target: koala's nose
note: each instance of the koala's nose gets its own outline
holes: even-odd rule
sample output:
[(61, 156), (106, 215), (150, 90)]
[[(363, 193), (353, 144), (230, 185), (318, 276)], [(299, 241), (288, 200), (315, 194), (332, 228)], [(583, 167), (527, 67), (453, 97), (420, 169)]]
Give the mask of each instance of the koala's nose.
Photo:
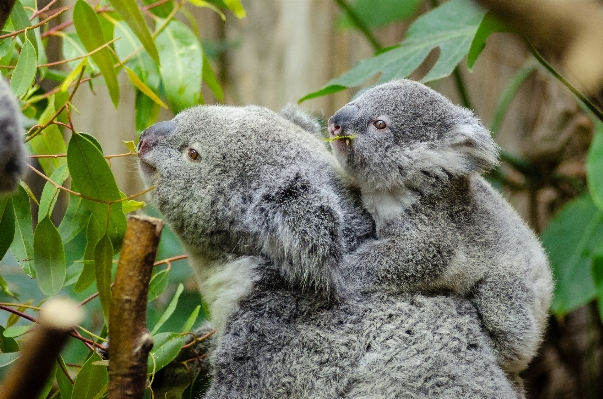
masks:
[(139, 155), (144, 155), (144, 153), (148, 151), (153, 143), (155, 138), (159, 136), (165, 136), (171, 134), (176, 128), (176, 123), (170, 120), (157, 123), (144, 130), (141, 134), (139, 141), (138, 148)]
[(349, 122), (353, 120), (356, 110), (353, 106), (345, 106), (337, 111), (328, 121), (328, 129), (331, 136), (340, 136), (344, 134), (344, 128)]

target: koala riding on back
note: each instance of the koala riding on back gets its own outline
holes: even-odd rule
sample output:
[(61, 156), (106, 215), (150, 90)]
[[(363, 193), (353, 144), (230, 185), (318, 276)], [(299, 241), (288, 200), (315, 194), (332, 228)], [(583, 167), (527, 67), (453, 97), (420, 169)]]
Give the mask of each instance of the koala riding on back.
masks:
[(408, 80), (400, 80), (376, 86), (344, 106), (329, 119), (329, 127), (333, 152), (340, 163), (361, 188), (363, 203), (376, 221), (378, 240), (364, 246), (353, 255), (358, 262), (366, 265), (365, 275), (358, 278), (360, 288), (369, 280), (392, 291), (449, 292), (469, 298), (476, 307), (491, 337), (500, 363), (508, 372), (515, 373), (525, 368), (535, 353), (545, 328), (553, 287), (552, 277), (544, 251), (535, 235), (497, 191), (492, 188), (480, 174), (496, 166), (498, 162), (498, 149), (489, 132), (470, 110), (457, 106), (438, 93), (420, 83)]

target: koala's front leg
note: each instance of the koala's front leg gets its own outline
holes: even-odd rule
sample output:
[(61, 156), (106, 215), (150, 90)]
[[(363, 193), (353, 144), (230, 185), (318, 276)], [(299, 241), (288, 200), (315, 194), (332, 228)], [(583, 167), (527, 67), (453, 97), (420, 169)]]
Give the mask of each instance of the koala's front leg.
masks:
[(437, 234), (423, 234), (419, 231), (412, 231), (404, 232), (385, 238), (368, 242), (360, 246), (357, 251), (350, 255), (351, 261), (364, 275), (354, 277), (350, 276), (357, 286), (362, 287), (365, 283), (375, 284), (379, 287), (383, 287), (393, 292), (404, 292), (418, 289), (423, 290), (439, 277), (448, 266), (453, 253), (452, 249), (440, 240)]

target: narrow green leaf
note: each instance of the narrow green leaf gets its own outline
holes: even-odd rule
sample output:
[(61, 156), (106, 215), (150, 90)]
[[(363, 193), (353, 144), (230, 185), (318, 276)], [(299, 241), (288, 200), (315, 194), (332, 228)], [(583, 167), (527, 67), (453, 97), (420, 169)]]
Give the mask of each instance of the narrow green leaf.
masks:
[(223, 0), (225, 5), (234, 13), (237, 18), (241, 19), (245, 17), (246, 16), (246, 12), (240, 1), (241, 0)]
[(97, 222), (95, 215), (91, 214), (87, 225), (86, 236), (86, 245), (84, 255), (84, 264), (83, 269), (74, 287), (74, 292), (79, 292), (83, 291), (91, 285), (96, 279), (95, 254), (96, 246), (100, 239), (103, 235), (103, 231)]
[(173, 313), (178, 303), (179, 298), (183, 290), (183, 285), (179, 283), (177, 290), (168, 306), (151, 332), (151, 335), (154, 335), (169, 318)]
[[(73, 385), (67, 377), (63, 371), (62, 367), (57, 367), (56, 372), (56, 380), (58, 384), (61, 396), (61, 399), (72, 399)], [(63, 360), (61, 354), (58, 357), (58, 362), (62, 363), (66, 369), (66, 366)]]
[(511, 30), (508, 26), (501, 21), (491, 12), (487, 12), (480, 24), (472, 41), (467, 57), (467, 61), (468, 69), (471, 71), (477, 59), (485, 47), (487, 38), (493, 33), (498, 32), (510, 32)]
[(108, 376), (107, 367), (100, 365), (95, 365), (94, 363), (102, 360), (98, 354), (93, 353), (90, 357), (84, 364), (78, 374), (73, 387), (72, 398), (83, 399), (93, 399), (98, 392), (103, 389), (108, 382)]
[(78, 77), (81, 72), (82, 69), (86, 67), (88, 62), (88, 58), (83, 58), (69, 74), (64, 80), (62, 84), (61, 85), (61, 90), (62, 92), (66, 92), (69, 87), (74, 80)]
[(34, 263), (38, 284), (42, 292), (48, 296), (55, 295), (62, 289), (66, 275), (66, 265), (64, 249), (60, 234), (48, 216), (38, 222), (34, 235)]
[(598, 303), (599, 314), (602, 320), (603, 318), (603, 254), (598, 254), (593, 258), (591, 270), (594, 283), (596, 291), (596, 295)]
[[(55, 155), (66, 153), (66, 145), (62, 134), (57, 125), (51, 124), (33, 138), (28, 142), (31, 152), (35, 154)], [(45, 174), (49, 176), (58, 168), (62, 165), (66, 164), (66, 160), (63, 156), (56, 158), (40, 158), (38, 160)], [(55, 97), (51, 96), (45, 109), (40, 116), (37, 124), (44, 125), (50, 121), (56, 113), (55, 102)]]
[(139, 133), (157, 121), (161, 107), (158, 104), (154, 102), (147, 96), (138, 90), (136, 90), (135, 109), (135, 117), (136, 129)]
[(128, 214), (139, 209), (143, 208), (147, 204), (145, 202), (141, 201), (129, 200), (127, 200), (122, 203), (122, 206), (124, 214)]
[(335, 93), (347, 89), (347, 86), (339, 85), (328, 85), (323, 88), (315, 92), (309, 94), (303, 97), (299, 100), (298, 99), (298, 103), (301, 103), (308, 100), (326, 95)]
[(95, 253), (94, 257), (96, 274), (96, 281), (103, 312), (106, 324), (108, 325), (109, 317), (109, 311), (111, 299), (111, 275), (113, 255), (113, 249), (110, 238), (105, 234), (99, 240), (95, 248)]
[(150, 302), (154, 300), (167, 288), (169, 279), (168, 280), (169, 275), (169, 271), (170, 270), (166, 269), (154, 274), (151, 279), (149, 286), (148, 297), (148, 301)]
[[(30, 19), (21, 1), (16, 1), (11, 12), (10, 16), (13, 26), (16, 30), (21, 30), (32, 26)], [(21, 42), (25, 42), (28, 39), (37, 51), (38, 47), (35, 33), (33, 29), (27, 29), (27, 31), (19, 35)]]
[[(73, 181), (82, 195), (104, 201), (120, 200), (120, 194), (112, 172), (102, 153), (94, 142), (82, 134), (74, 134), (69, 142), (67, 152), (67, 160)], [(110, 215), (108, 204), (84, 199), (83, 204), (94, 214), (99, 225), (105, 226), (115, 251), (118, 252), (121, 246), (127, 223), (122, 207), (121, 202), (115, 202), (110, 205)]]
[(26, 40), (23, 45), (21, 52), (18, 59), (17, 64), (11, 78), (10, 86), (16, 97), (19, 97), (26, 93), (32, 84), (36, 75), (37, 65), (37, 55), (34, 47), (29, 40)]
[(223, 101), (224, 95), (222, 89), (220, 85), (210, 64), (208, 57), (203, 53), (203, 80), (207, 85), (214, 95), (218, 101)]
[[(55, 188), (55, 186), (49, 182), (46, 182), (40, 200), (38, 215), (38, 222), (42, 220), (45, 217), (51, 215), (58, 198), (59, 189)], [(64, 183), (68, 176), (69, 172), (65, 163), (56, 169), (50, 177), (52, 181), (60, 185)]]
[(185, 338), (182, 334), (166, 332), (155, 335), (153, 338), (154, 345), (149, 356), (147, 372), (150, 373), (159, 371), (167, 365), (173, 360), (174, 360), (179, 353), (184, 343)]
[[(0, 277), (0, 289), (7, 295), (13, 298), (17, 297), (16, 296), (12, 291), (8, 285), (8, 283), (1, 274)], [(11, 211), (12, 213), (12, 208)]]
[(191, 314), (183, 326), (181, 330), (181, 332), (189, 332), (192, 328), (197, 318), (200, 311), (201, 307), (202, 306), (198, 305)]
[[(355, 13), (367, 27), (372, 28), (384, 26), (396, 22), (405, 20), (413, 16), (417, 12), (419, 4), (422, 4), (422, 0), (408, 0), (404, 1), (394, 0), (382, 0), (378, 1), (370, 0), (356, 0), (349, 2), (349, 6), (355, 11)], [(338, 25), (343, 28), (353, 28), (356, 26), (346, 13), (343, 13), (338, 20)]]
[[(103, 36), (98, 34), (103, 31), (100, 22), (96, 13), (92, 7), (83, 0), (77, 0), (73, 12), (73, 20), (76, 31), (82, 43), (88, 52), (92, 52), (105, 44)], [(119, 86), (110, 50), (106, 47), (92, 54), (93, 60), (99, 68), (105, 80), (111, 98), (116, 108), (119, 101)]]
[(15, 233), (15, 218), (12, 201), (10, 197), (0, 197), (0, 260), (2, 259), (10, 247), (13, 241)]
[(124, 67), (130, 80), (138, 90), (142, 92), (157, 104), (166, 109), (168, 108), (166, 104), (136, 75), (134, 71), (127, 67)]
[(588, 188), (595, 204), (603, 211), (603, 122), (598, 122), (595, 127), (595, 134), (587, 155), (586, 167)]
[(603, 241), (603, 212), (595, 206), (590, 196), (583, 196), (568, 203), (551, 221), (542, 235), (542, 242), (549, 255), (554, 278), (556, 282), (554, 298), (551, 308), (553, 313), (557, 315), (563, 315), (585, 304), (594, 299), (596, 294), (591, 271), (592, 258)]
[(20, 185), (16, 194), (11, 198), (13, 203), (13, 209), (15, 217), (15, 236), (11, 245), (10, 249), (13, 255), (24, 271), (31, 278), (35, 278), (35, 270), (33, 266), (33, 261), (34, 251), (33, 247), (34, 235), (32, 224), (32, 220), (30, 203), (30, 199), (25, 189)]
[(159, 57), (158, 52), (145, 21), (141, 11), (136, 1), (128, 0), (109, 0), (113, 6), (136, 35), (141, 42), (148, 53), (155, 62), (159, 63)]
[(173, 111), (177, 113), (183, 109), (197, 105), (200, 101), (202, 76), (203, 58), (201, 45), (196, 35), (184, 24), (173, 19), (157, 37), (156, 42), (161, 62), (160, 73), (166, 94)]

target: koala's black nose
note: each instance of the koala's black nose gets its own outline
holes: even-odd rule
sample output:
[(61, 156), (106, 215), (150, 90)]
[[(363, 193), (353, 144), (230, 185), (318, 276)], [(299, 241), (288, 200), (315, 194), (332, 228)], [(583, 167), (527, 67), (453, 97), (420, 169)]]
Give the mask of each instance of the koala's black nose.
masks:
[(340, 136), (344, 134), (345, 128), (349, 123), (353, 120), (356, 113), (356, 108), (348, 105), (349, 106), (345, 106), (339, 110), (329, 119), (328, 124), (328, 129), (331, 136)]
[(165, 136), (171, 134), (176, 128), (176, 123), (170, 120), (156, 123), (143, 131), (140, 136), (138, 147), (138, 151), (140, 155), (147, 151), (154, 141), (153, 138), (157, 138), (159, 136)]

